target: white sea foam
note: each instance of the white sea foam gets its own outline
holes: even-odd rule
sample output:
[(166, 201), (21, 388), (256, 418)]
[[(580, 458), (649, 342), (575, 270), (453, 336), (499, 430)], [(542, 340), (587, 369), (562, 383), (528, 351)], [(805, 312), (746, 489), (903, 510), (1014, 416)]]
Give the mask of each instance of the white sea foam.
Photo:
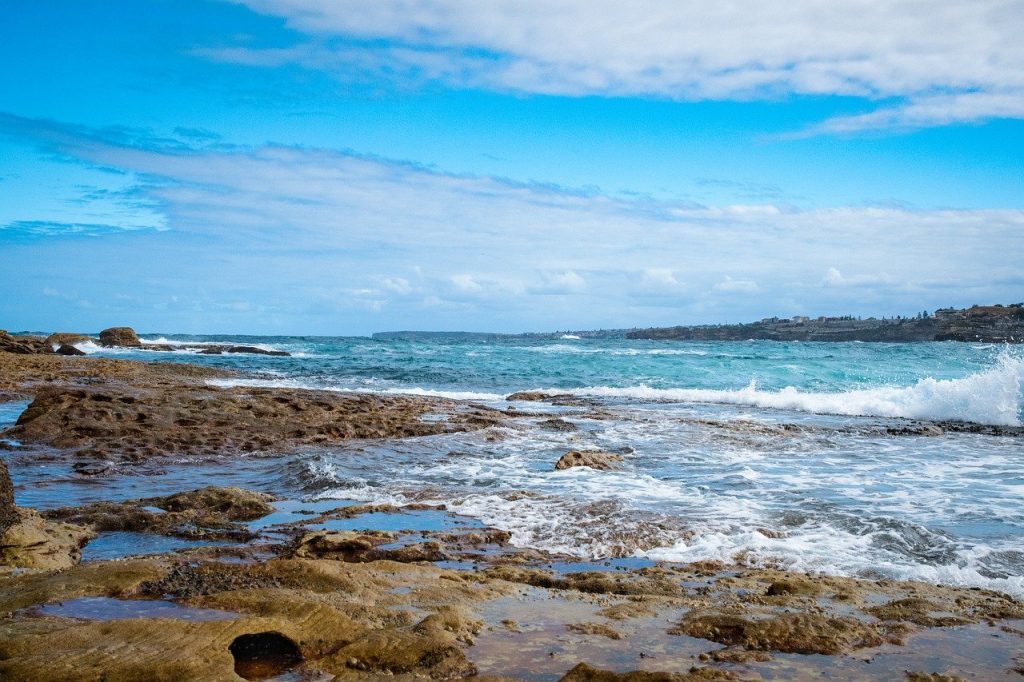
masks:
[[(193, 355), (201, 353), (203, 347), (215, 346), (244, 345), (267, 351), (283, 350), (279, 346), (263, 343), (253, 343), (235, 344), (230, 342), (216, 341), (189, 341), (171, 340), (164, 337), (159, 337), (154, 339), (139, 339), (144, 344), (171, 346), (174, 350), (163, 350), (157, 351), (144, 347), (106, 347), (90, 341), (73, 344), (76, 348), (88, 354), (98, 353), (109, 354), (122, 354), (144, 352), (158, 352), (162, 354), (173, 353), (189, 354)], [(310, 357), (304, 354), (292, 352), (292, 357)]]
[[(620, 356), (660, 356), (686, 355), (703, 356), (708, 355), (707, 351), (698, 349), (684, 348), (628, 348), (583, 346), (561, 343), (556, 343), (539, 346), (518, 346), (513, 348), (518, 351), (543, 354), (601, 355)], [(562, 335), (561, 339), (570, 338)]]
[(694, 536), (671, 545), (637, 553), (644, 558), (683, 563), (707, 560), (715, 560), (730, 563), (736, 561), (752, 566), (779, 567), (794, 571), (847, 576), (880, 576), (901, 580), (916, 580), (945, 585), (979, 587), (1002, 591), (1017, 597), (1024, 596), (1024, 576), (992, 577), (982, 563), (992, 553), (989, 548), (968, 548), (956, 550), (950, 563), (932, 564), (915, 561), (906, 556), (879, 548), (874, 533), (855, 535), (826, 524), (795, 530), (779, 538), (769, 537), (755, 530), (743, 530), (698, 532)]
[(810, 392), (788, 387), (778, 391), (759, 390), (754, 380), (746, 388), (735, 390), (680, 388), (655, 388), (642, 384), (631, 387), (591, 387), (575, 389), (540, 389), (547, 393), (570, 393), (583, 396), (608, 397), (658, 401), (718, 403), (836, 415), (894, 417), (933, 420), (956, 420), (995, 425), (1021, 426), (1020, 414), (1024, 400), (1024, 357), (1004, 351), (992, 367), (959, 379), (943, 379), (925, 378), (911, 386), (901, 387), (883, 386), (832, 393)]

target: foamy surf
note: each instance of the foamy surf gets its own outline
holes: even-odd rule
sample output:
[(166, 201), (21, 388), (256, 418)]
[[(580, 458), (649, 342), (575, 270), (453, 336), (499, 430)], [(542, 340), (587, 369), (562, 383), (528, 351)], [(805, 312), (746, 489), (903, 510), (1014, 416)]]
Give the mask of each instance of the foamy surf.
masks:
[(1021, 426), (1021, 410), (1024, 405), (1024, 357), (1004, 351), (992, 367), (959, 379), (945, 379), (923, 378), (911, 386), (899, 387), (883, 386), (832, 393), (811, 392), (789, 387), (776, 391), (761, 391), (753, 380), (744, 388), (736, 390), (681, 388), (655, 388), (642, 384), (631, 387), (608, 387), (596, 386), (574, 389), (542, 389), (543, 393), (659, 401), (730, 404), (778, 410), (790, 410), (833, 415), (907, 418), (937, 421), (961, 421), (1001, 426)]

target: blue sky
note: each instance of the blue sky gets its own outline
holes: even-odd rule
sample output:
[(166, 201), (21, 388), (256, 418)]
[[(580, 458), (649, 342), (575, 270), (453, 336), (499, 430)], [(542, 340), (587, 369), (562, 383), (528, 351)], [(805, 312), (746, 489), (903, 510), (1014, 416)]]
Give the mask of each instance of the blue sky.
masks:
[(928, 3), (864, 0), (823, 3), (795, 0), (782, 10), (759, 3), (589, 2), (245, 0), (35, 2), (7, 3), (0, 35), (0, 326), (15, 329), (88, 331), (119, 323), (150, 331), (348, 334), (403, 328), (519, 331), (733, 321), (790, 314), (908, 314), (939, 306), (1024, 300), (1024, 120), (1024, 50), (1014, 29), (1024, 24), (1024, 8), (1018, 2)]

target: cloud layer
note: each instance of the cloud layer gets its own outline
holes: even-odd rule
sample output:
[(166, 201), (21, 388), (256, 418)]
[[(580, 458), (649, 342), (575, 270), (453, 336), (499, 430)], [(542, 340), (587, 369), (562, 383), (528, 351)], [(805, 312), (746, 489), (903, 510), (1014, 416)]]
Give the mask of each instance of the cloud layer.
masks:
[(347, 80), (437, 81), (451, 87), (559, 95), (650, 96), (687, 100), (724, 100), (774, 98), (792, 95), (840, 95), (871, 99), (863, 112), (826, 121), (809, 132), (847, 132), (870, 128), (910, 128), (1003, 117), (1024, 118), (1024, 41), (1019, 40), (1019, 27), (1024, 25), (1024, 5), (1014, 0), (977, 0), (970, 2), (924, 2), (920, 0), (859, 0), (709, 3), (644, 0), (626, 3), (603, 0), (521, 1), (393, 0), (365, 3), (348, 0), (239, 0), (257, 12), (281, 17), (304, 37), (294, 45), (265, 48), (240, 45), (201, 48), (198, 52), (214, 59), (263, 66), (291, 63), (330, 71)]
[(204, 329), (338, 333), (400, 327), (463, 328), (516, 330), (740, 320), (771, 314), (897, 313), (950, 304), (1005, 301), (1022, 291), (1018, 254), (1024, 253), (1024, 210), (934, 210), (850, 207), (803, 209), (774, 204), (710, 206), (636, 200), (484, 177), (446, 174), (411, 164), (326, 150), (268, 145), (256, 148), (182, 148), (180, 143), (8, 117), (1, 122), (49, 150), (90, 164), (134, 174), (140, 183), (134, 193), (163, 215), (161, 230), (101, 230), (84, 239), (78, 226), (49, 225), (40, 235), (30, 216), (0, 227), (0, 237), (29, 229), (37, 238), (5, 245), (14, 265), (0, 275), (4, 290), (24, 294), (12, 311), (32, 310), (25, 302), (45, 290), (92, 302), (95, 311), (151, 311), (154, 320)]

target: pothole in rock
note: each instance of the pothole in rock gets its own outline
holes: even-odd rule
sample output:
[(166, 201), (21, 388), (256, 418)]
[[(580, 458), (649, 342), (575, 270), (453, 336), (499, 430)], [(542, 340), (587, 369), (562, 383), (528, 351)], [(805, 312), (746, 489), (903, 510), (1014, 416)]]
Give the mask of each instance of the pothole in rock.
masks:
[(282, 674), (298, 666), (303, 660), (300, 650), (294, 641), (278, 632), (264, 632), (241, 635), (234, 640), (229, 648), (234, 658), (236, 674), (247, 680), (265, 680)]

